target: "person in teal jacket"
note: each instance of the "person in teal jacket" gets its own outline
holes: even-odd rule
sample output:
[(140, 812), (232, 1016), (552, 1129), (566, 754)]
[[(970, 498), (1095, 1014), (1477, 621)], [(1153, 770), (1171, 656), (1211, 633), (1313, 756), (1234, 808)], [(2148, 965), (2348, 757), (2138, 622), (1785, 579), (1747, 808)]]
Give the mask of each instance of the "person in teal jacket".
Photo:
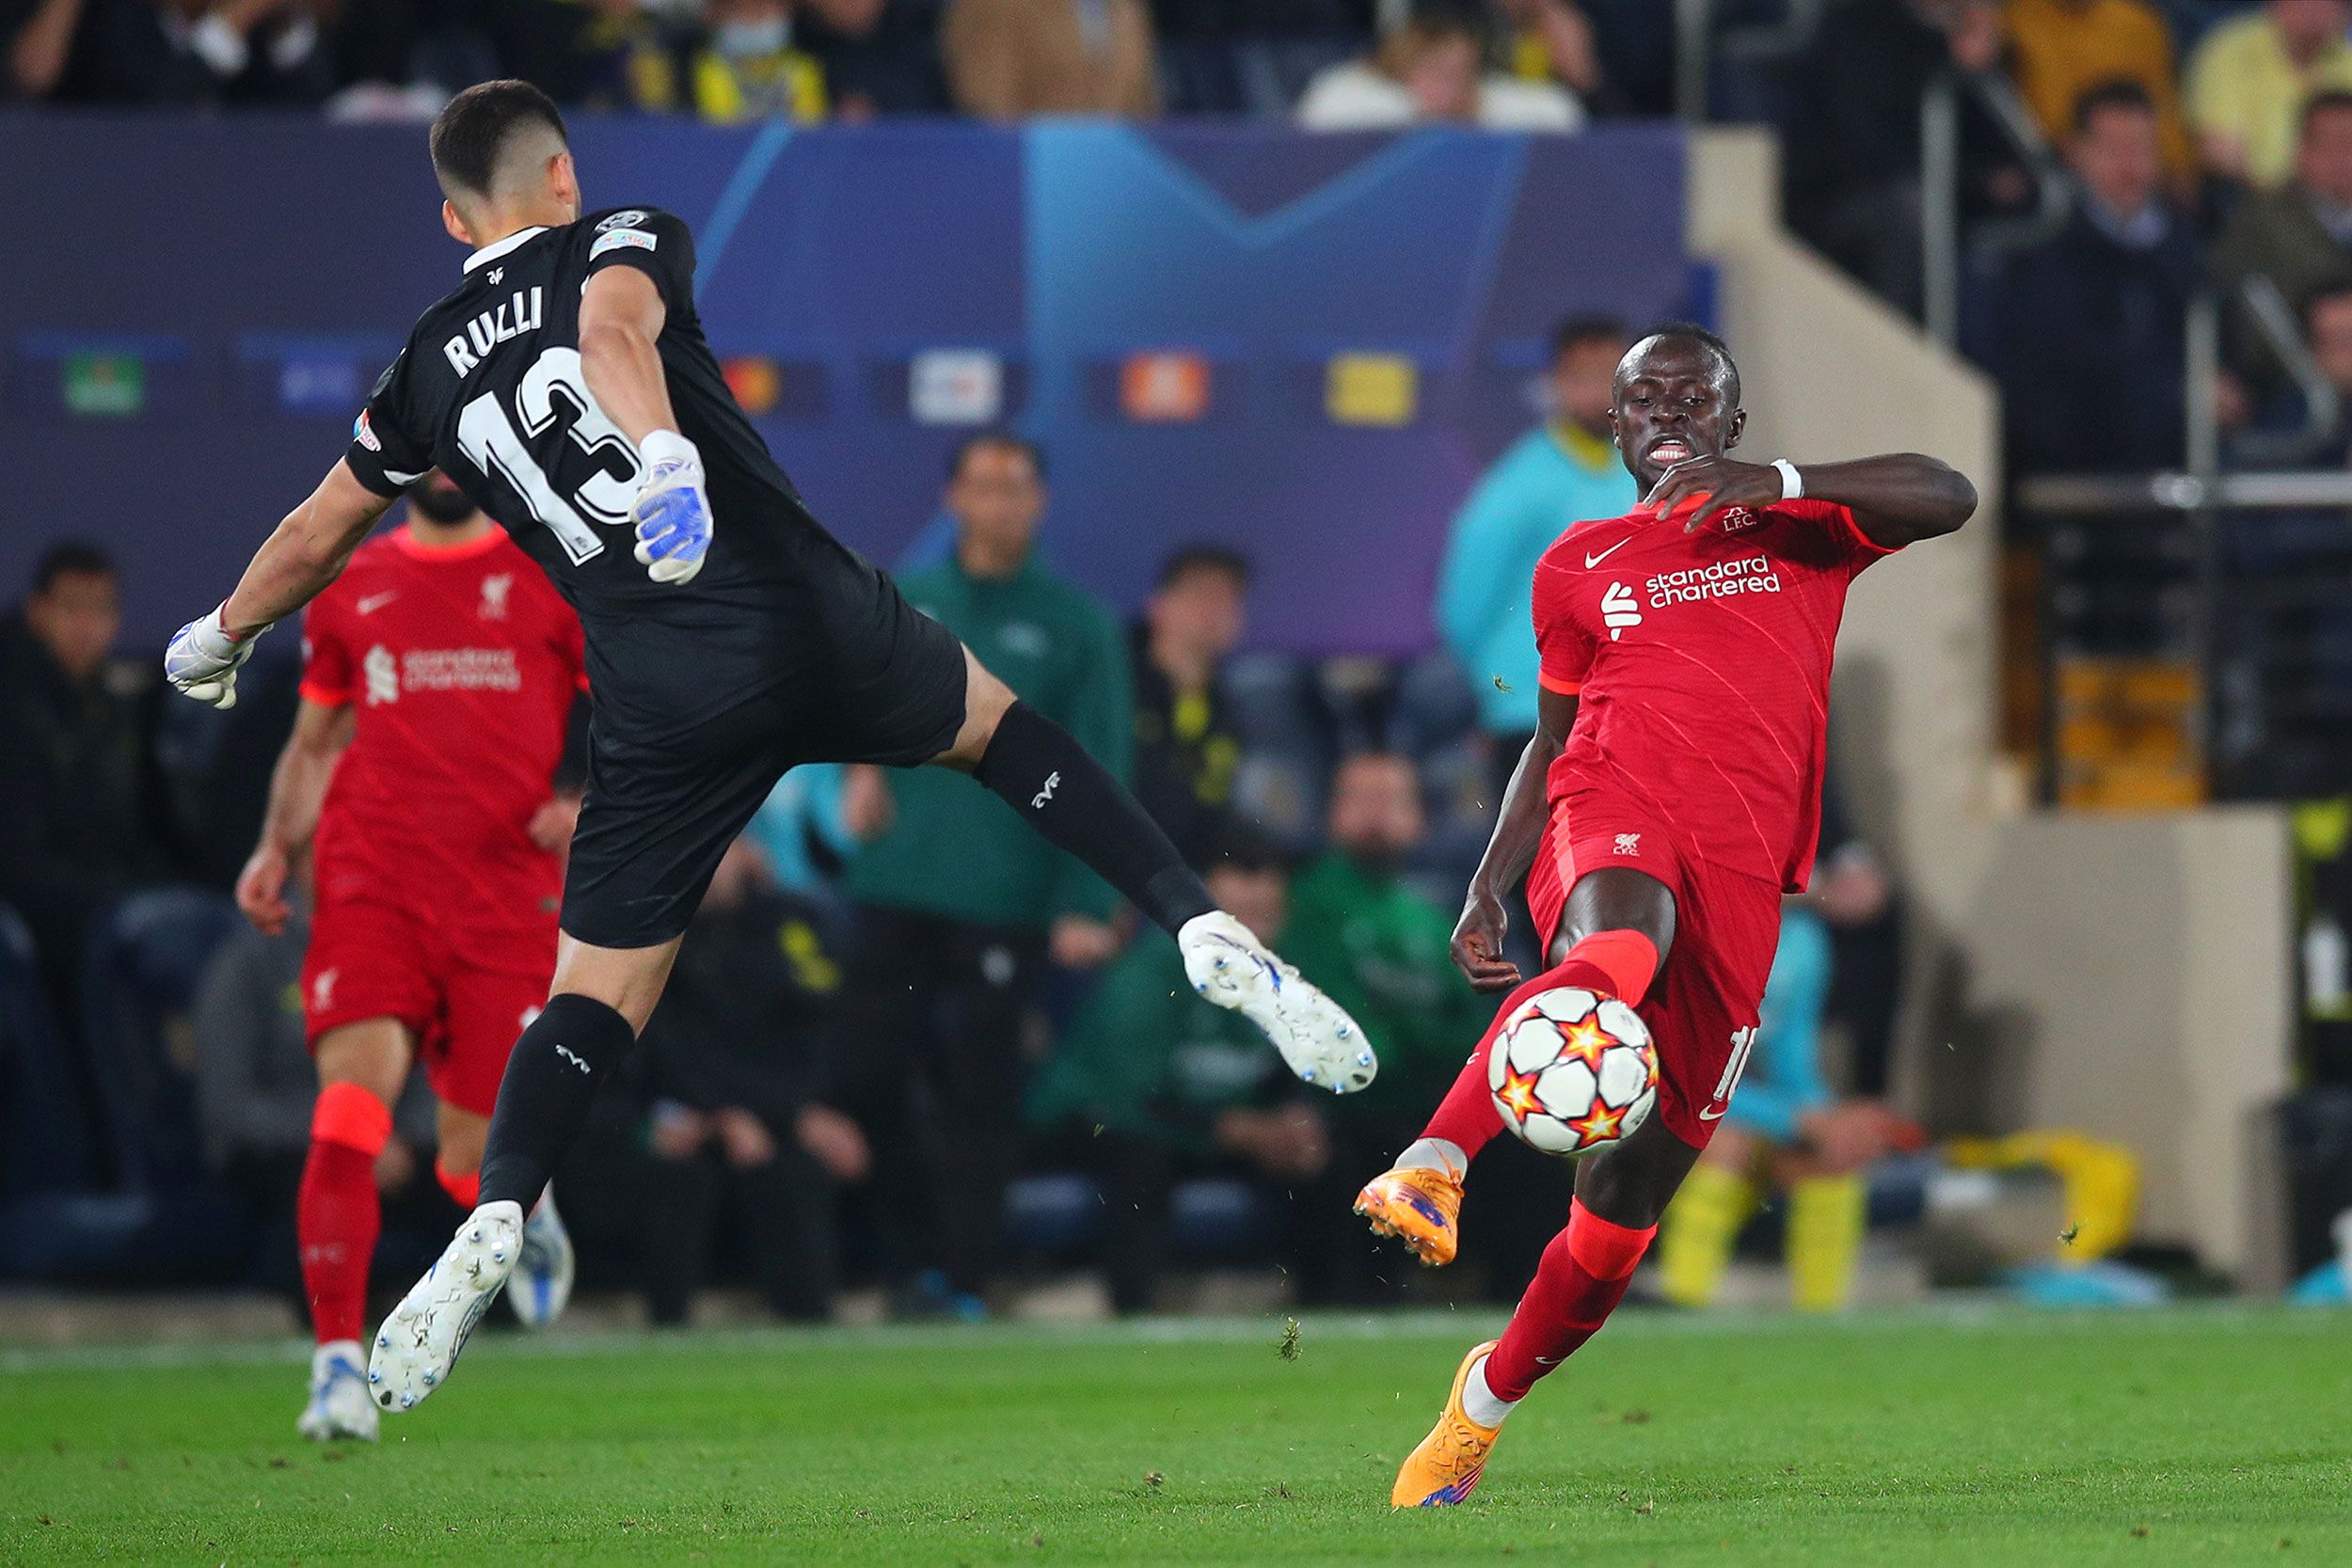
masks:
[[(881, 1157), (918, 1175), (892, 1183), (904, 1251), (930, 1265), (912, 1281), (917, 1292), (970, 1316), (997, 1261), (1003, 1189), (1016, 1164), (1025, 1043), (1042, 1035), (1035, 996), (1048, 961), (1090, 968), (1116, 953), (1115, 894), (1087, 868), (1034, 833), (1011, 832), (1007, 803), (969, 780), (935, 768), (888, 775), (895, 814), (888, 828), (854, 852), (844, 884), (856, 911), (834, 1063), (846, 1082), (830, 1100), (874, 1108), (873, 1131), (909, 1145)], [(955, 633), (1026, 703), (1064, 727), (1122, 783), (1132, 769), (1132, 688), (1125, 639), (1106, 609), (1037, 562), (1033, 546), (1046, 502), (1043, 457), (1032, 444), (1008, 432), (971, 436), (952, 458), (946, 502), (957, 521), (956, 553), (946, 562), (899, 580), (906, 599)]]
[(1634, 481), (1616, 456), (1607, 422), (1615, 368), (1629, 343), (1623, 323), (1609, 317), (1573, 316), (1554, 329), (1547, 383), (1553, 417), (1514, 444), (1484, 475), (1454, 520), (1440, 571), (1434, 614), (1445, 645), (1479, 695), (1482, 729), (1501, 740), (1505, 768), (1516, 761), (1537, 720), (1537, 659), (1532, 626), (1532, 582), (1542, 552), (1575, 521), (1628, 514), (1639, 499)]

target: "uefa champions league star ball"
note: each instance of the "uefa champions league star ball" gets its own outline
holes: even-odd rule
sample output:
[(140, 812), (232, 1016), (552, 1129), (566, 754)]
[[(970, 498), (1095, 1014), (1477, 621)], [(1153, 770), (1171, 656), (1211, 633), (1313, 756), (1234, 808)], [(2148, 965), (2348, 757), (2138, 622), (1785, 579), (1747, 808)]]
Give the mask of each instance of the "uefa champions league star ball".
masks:
[(1487, 1079), (1503, 1125), (1530, 1146), (1548, 1154), (1574, 1157), (1634, 1132), (1655, 1106), (1659, 1071), (1657, 1054), (1646, 1026), (1629, 1006), (1581, 988), (1562, 987), (1541, 992), (1520, 1005), (1497, 1034), (1489, 1049)]

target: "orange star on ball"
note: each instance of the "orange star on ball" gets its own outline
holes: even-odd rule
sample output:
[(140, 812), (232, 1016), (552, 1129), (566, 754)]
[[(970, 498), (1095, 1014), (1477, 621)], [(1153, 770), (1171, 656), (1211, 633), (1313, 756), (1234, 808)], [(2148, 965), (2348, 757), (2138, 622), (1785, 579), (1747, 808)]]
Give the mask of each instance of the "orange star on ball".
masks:
[(1543, 1108), (1536, 1092), (1536, 1074), (1520, 1074), (1517, 1069), (1506, 1065), (1503, 1084), (1495, 1093), (1497, 1100), (1521, 1120), (1541, 1113)]
[(1562, 1031), (1564, 1042), (1559, 1060), (1581, 1060), (1597, 1077), (1603, 1054), (1617, 1041), (1597, 1021), (1597, 1011)]
[(1627, 1111), (1611, 1107), (1597, 1099), (1586, 1117), (1568, 1121), (1566, 1125), (1578, 1135), (1581, 1145), (1588, 1147), (1614, 1140), (1620, 1136)]

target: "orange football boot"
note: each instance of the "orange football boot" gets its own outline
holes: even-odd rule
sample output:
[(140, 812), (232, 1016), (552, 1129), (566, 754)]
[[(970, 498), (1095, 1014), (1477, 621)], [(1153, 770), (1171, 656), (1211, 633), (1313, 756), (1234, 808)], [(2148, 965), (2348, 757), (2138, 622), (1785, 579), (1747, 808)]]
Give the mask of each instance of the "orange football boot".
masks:
[(1462, 1180), (1448, 1170), (1421, 1167), (1396, 1167), (1381, 1175), (1360, 1189), (1353, 1212), (1367, 1218), (1375, 1234), (1397, 1237), (1425, 1266), (1442, 1266), (1454, 1260), (1458, 1248), (1458, 1215), (1463, 1197)]
[(1465, 1413), (1462, 1402), (1464, 1385), (1472, 1368), (1500, 1343), (1492, 1339), (1473, 1347), (1461, 1361), (1441, 1415), (1431, 1432), (1406, 1459), (1392, 1488), (1391, 1504), (1394, 1509), (1453, 1506), (1465, 1500), (1477, 1486), (1487, 1456), (1502, 1429), (1478, 1426)]

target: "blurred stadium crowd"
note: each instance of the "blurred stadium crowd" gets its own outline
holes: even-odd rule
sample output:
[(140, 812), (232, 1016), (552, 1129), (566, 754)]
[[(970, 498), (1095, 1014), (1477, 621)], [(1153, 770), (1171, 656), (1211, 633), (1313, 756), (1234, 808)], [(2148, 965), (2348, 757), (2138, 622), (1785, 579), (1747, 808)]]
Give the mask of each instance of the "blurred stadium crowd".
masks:
[[(1232, 909), (1358, 1013), (1384, 1052), (1380, 1081), (1359, 1099), (1303, 1098), (1259, 1040), (1185, 990), (1174, 952), (957, 779), (812, 768), (789, 776), (715, 883), (627, 1085), (561, 1182), (592, 1282), (642, 1289), (656, 1321), (681, 1321), (702, 1280), (744, 1278), (782, 1315), (822, 1316), (844, 1283), (877, 1284), (902, 1313), (978, 1316), (1025, 1271), (1084, 1263), (1121, 1311), (1148, 1308), (1197, 1264), (1277, 1261), (1306, 1302), (1368, 1301), (1396, 1278), (1347, 1212), (1354, 1187), (1412, 1136), (1484, 1021), (1446, 952), (1454, 906), (1535, 709), (1527, 587), (1534, 558), (1568, 519), (1624, 512), (1634, 499), (1602, 418), (1631, 323), (1575, 316), (1554, 335), (1542, 419), (1464, 498), (1430, 603), (1443, 645), (1412, 661), (1250, 652), (1249, 561), (1217, 546), (1178, 550), (1131, 625), (1058, 578), (1033, 542), (1050, 500), (1050, 454), (994, 432), (960, 449), (937, 530), (898, 567), (910, 596), (976, 645), (1049, 631), (1055, 668), (1028, 695), (1121, 769)], [(1711, 62), (1709, 112), (1779, 128), (1790, 226), (1899, 310), (1932, 314), (1922, 103), (1958, 83), (1959, 341), (2004, 390), (2010, 478), (2179, 467), (2204, 418), (2246, 463), (2344, 470), (2352, 450), (2352, 0), (1736, 0), (1715, 18), (1781, 40)], [(56, 104), (309, 105), (346, 118), (423, 118), (466, 82), (522, 73), (580, 108), (806, 122), (919, 114), (1255, 114), (1340, 130), (1446, 119), (1570, 131), (1589, 117), (1673, 112), (1677, 40), (1655, 0), (0, 0), (0, 89)], [(119, 565), (90, 544), (52, 548), (0, 637), (0, 1003), (13, 1056), (0, 1079), (0, 1277), (295, 1284), (291, 1212), (313, 1093), (296, 990), (302, 935), (246, 931), (227, 898), (296, 700), (291, 649), (264, 649), (226, 730), (193, 740), (194, 715), (158, 696), (151, 649), (116, 650)], [(1859, 1174), (1912, 1142), (1883, 1108), (1900, 968), (1900, 892), (1841, 809), (1833, 774), (1817, 885), (1790, 904), (1765, 1026), (1720, 1163), (1827, 1206), (1861, 1204)], [(2017, 573), (2092, 585), (2145, 610), (2168, 534), (2048, 525), (2018, 511)], [(379, 1270), (405, 1279), (447, 1229), (424, 1116), (405, 1117), (377, 1172), (394, 1204)], [(2236, 546), (2276, 576), (2344, 581), (2352, 534), (2341, 511), (2269, 515)], [(1488, 1203), (1465, 1273), (1507, 1292), (1554, 1227), (1559, 1200)], [(2299, 626), (2309, 689), (2352, 702), (2352, 624), (2340, 588)], [(2094, 594), (2043, 623), (2092, 652), (2162, 653), (2165, 634)], [(1832, 1254), (1797, 1269), (1800, 1300), (1832, 1305), (1851, 1272), (1850, 1227), (1806, 1227), (1792, 1197), (1790, 1259), (1820, 1234)], [(2341, 734), (2248, 787), (2343, 784)], [(1668, 1241), (1669, 1291), (1705, 1300), (1718, 1250)], [(1481, 1183), (1561, 1193), (1562, 1168), (1514, 1148)], [(2190, 320), (2201, 296), (2222, 300), (2220, 352), (2201, 383)]]

